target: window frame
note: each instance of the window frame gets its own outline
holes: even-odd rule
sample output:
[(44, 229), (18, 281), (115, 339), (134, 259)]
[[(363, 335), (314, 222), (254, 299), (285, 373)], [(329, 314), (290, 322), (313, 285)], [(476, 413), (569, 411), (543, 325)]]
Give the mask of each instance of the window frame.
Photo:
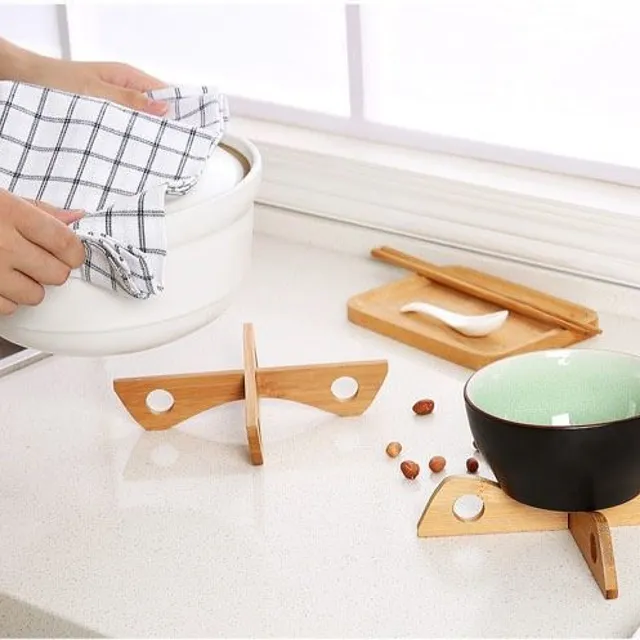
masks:
[[(228, 94), (229, 102), (235, 116), (270, 121), (274, 123), (308, 128), (360, 140), (432, 153), (440, 153), (558, 174), (603, 181), (627, 186), (640, 187), (640, 168), (589, 160), (568, 156), (431, 133), (373, 122), (364, 118), (364, 87), (361, 6), (354, 2), (344, 2), (347, 46), (347, 60), (349, 87), (350, 117), (342, 117)], [(81, 27), (74, 17), (74, 4), (67, 1), (58, 7), (60, 38), (64, 58), (73, 59), (73, 29)]]

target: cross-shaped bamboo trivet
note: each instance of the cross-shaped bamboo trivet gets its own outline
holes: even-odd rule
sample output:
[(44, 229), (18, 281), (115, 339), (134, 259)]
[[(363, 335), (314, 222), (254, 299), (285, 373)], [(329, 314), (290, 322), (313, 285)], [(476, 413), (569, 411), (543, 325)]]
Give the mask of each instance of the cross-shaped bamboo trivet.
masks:
[[(133, 418), (146, 430), (161, 430), (168, 429), (204, 411), (230, 402), (245, 400), (245, 422), (251, 464), (263, 465), (259, 402), (260, 397), (288, 400), (308, 405), (341, 416), (357, 416), (365, 412), (374, 400), (386, 377), (388, 370), (388, 361), (349, 362), (272, 368), (258, 367), (253, 325), (246, 324), (243, 336), (244, 370), (120, 379), (114, 380), (114, 390)], [(332, 392), (332, 383), (341, 378), (352, 378), (357, 384), (357, 390), (351, 398), (341, 399)], [(163, 390), (171, 394), (173, 402), (165, 411), (154, 411), (148, 404), (148, 396), (155, 390)]]
[[(417, 525), (418, 537), (433, 537), (501, 533), (548, 531), (569, 529), (603, 594), (606, 599), (615, 599), (618, 595), (617, 577), (610, 526), (640, 525), (640, 496), (624, 504), (600, 511), (567, 513), (534, 508), (518, 502), (509, 497), (496, 482), (477, 476), (450, 476), (442, 481), (431, 496)], [(477, 496), (482, 500), (483, 506), (479, 514), (470, 519), (464, 520), (454, 510), (456, 502), (462, 497), (470, 495)]]

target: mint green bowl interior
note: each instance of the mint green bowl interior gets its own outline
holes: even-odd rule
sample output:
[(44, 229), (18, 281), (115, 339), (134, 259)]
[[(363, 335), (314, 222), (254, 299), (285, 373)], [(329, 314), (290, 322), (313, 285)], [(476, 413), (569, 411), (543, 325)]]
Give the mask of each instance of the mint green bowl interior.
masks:
[(634, 417), (640, 413), (640, 357), (611, 351), (584, 349), (572, 349), (535, 352), (506, 358), (486, 366), (471, 376), (465, 388), (466, 399), (484, 413), (515, 423), (551, 427), (583, 426), (614, 422)]

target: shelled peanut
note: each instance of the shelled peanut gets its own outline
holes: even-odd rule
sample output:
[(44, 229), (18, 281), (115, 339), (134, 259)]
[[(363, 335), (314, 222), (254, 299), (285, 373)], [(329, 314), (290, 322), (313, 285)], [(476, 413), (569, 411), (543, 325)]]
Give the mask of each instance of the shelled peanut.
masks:
[(400, 468), (403, 474), (407, 479), (412, 480), (418, 476), (420, 472), (420, 468), (418, 464), (410, 460), (406, 460), (401, 463)]
[(433, 413), (435, 406), (435, 402), (431, 399), (425, 398), (415, 402), (412, 408), (413, 412), (417, 415), (423, 416)]
[(439, 473), (445, 469), (446, 463), (446, 459), (442, 456), (433, 456), (429, 461), (429, 466), (430, 470), (434, 473)]
[(386, 448), (386, 452), (388, 456), (392, 458), (396, 458), (402, 451), (402, 447), (401, 443), (393, 441), (389, 443)]

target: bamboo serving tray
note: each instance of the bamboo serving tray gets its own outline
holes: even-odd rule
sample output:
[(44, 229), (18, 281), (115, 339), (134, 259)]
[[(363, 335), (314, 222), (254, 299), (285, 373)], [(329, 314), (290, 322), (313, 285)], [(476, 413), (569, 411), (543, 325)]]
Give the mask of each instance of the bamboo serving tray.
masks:
[[(486, 337), (474, 338), (463, 336), (437, 320), (413, 313), (400, 313), (399, 308), (411, 301), (427, 302), (455, 312), (467, 314), (482, 314), (500, 310), (496, 305), (431, 281), (423, 276), (415, 274), (354, 296), (347, 303), (348, 319), (355, 324), (418, 349), (468, 368), (475, 370), (504, 357), (532, 351), (566, 347), (586, 340), (587, 336), (544, 321), (534, 319), (512, 311), (502, 328)], [(444, 273), (461, 278), (470, 283), (501, 292), (536, 307), (598, 328), (598, 315), (593, 310), (518, 284), (462, 266), (447, 266), (439, 269)]]

